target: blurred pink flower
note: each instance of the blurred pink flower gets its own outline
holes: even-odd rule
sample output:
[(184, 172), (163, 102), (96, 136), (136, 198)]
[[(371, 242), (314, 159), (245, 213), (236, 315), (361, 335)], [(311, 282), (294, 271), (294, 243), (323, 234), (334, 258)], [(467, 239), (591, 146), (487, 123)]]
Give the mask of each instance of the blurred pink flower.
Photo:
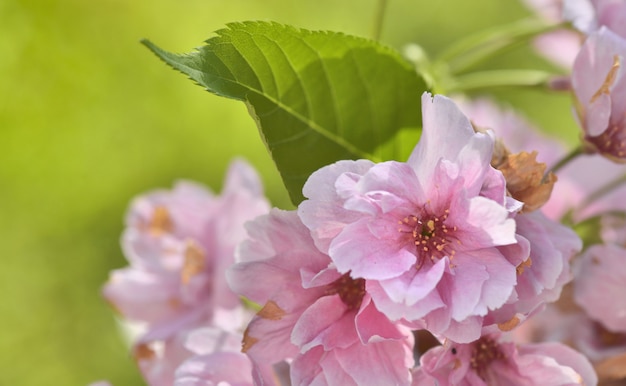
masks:
[(512, 293), (516, 280), (516, 266), (528, 257), (527, 249), (508, 250), (506, 257), (497, 247), (516, 243), (515, 222), (509, 215), (522, 206), (517, 201), (507, 198), (502, 174), (490, 166), (494, 140), (487, 134), (475, 133), (470, 123), (453, 102), (445, 97), (424, 94), (422, 99), (423, 131), (421, 139), (407, 163), (393, 162), (341, 161), (314, 172), (304, 186), (304, 195), (310, 198), (299, 205), (298, 213), (304, 224), (310, 229), (318, 248), (329, 255), (340, 273), (367, 280), (366, 287), (378, 309), (394, 321), (404, 319), (422, 324), (430, 331), (458, 341), (469, 342), (479, 337), (483, 316), (504, 304)]
[(244, 354), (237, 352), (218, 352), (215, 353), (193, 357), (184, 362), (177, 370), (174, 386), (209, 386), (222, 384), (236, 386), (253, 386), (252, 369), (250, 361)]
[(530, 122), (518, 112), (512, 108), (498, 105), (493, 100), (486, 98), (481, 98), (469, 100), (463, 97), (454, 97), (455, 100), (465, 115), (470, 119), (472, 123), (480, 128), (492, 130), (497, 141), (501, 140), (507, 149), (514, 154), (523, 151), (530, 152), (534, 151), (538, 152), (537, 160), (552, 166), (567, 152), (564, 144), (555, 138), (548, 136)]
[(546, 385), (554, 386), (579, 385), (593, 386), (597, 384), (597, 377), (591, 365), (583, 355), (560, 343), (550, 343), (519, 345), (501, 340), (500, 335), (485, 335), (473, 343), (463, 344), (447, 343), (443, 346), (432, 348), (420, 358), (420, 367), (415, 370), (413, 386), (437, 385), (442, 386), (518, 385), (523, 386)]
[(622, 210), (621, 213), (618, 211), (610, 212), (601, 217), (601, 238), (604, 243), (607, 243), (626, 247), (626, 217), (623, 215), (626, 210)]
[(579, 33), (564, 29), (560, 29), (538, 36), (533, 42), (534, 47), (542, 56), (559, 66), (566, 69), (570, 69), (574, 62), (575, 58), (579, 51), (583, 40)]
[(590, 35), (604, 26), (620, 36), (626, 38), (626, 3), (622, 0), (563, 0), (563, 18), (571, 22), (577, 29), (586, 34)]
[(241, 344), (242, 334), (229, 332), (213, 327), (205, 327), (193, 331), (189, 335), (185, 345), (195, 355), (185, 361), (176, 369), (174, 386), (204, 386), (225, 384), (235, 386), (251, 386), (255, 384), (270, 385), (275, 385), (274, 373), (270, 367), (254, 367), (249, 358), (241, 352)]
[[(549, 219), (558, 220), (568, 214), (574, 222), (579, 222), (594, 216), (614, 211), (626, 211), (626, 202), (623, 198), (626, 193), (626, 184), (622, 182), (621, 186), (615, 186), (604, 194), (594, 198), (596, 194), (614, 181), (623, 180), (626, 172), (622, 165), (612, 162), (599, 154), (585, 154), (576, 158), (557, 172), (558, 180), (554, 185), (551, 199), (540, 209)], [(513, 153), (538, 151), (537, 160), (545, 163), (550, 167), (566, 154), (565, 146), (555, 139), (547, 136), (527, 121), (511, 108), (501, 108), (489, 99), (468, 100), (460, 98), (459, 105), (472, 122), (479, 127), (493, 130), (497, 140)], [(608, 239), (615, 239), (615, 233), (611, 228), (620, 225), (615, 222), (606, 221), (604, 229)]]
[[(263, 306), (246, 329), (243, 342), (243, 349), (257, 365), (272, 364), (289, 358), (293, 359), (291, 375), (293, 384), (304, 385), (325, 379), (329, 382), (340, 379), (350, 384), (356, 382), (364, 376), (372, 376), (371, 384), (410, 384), (409, 368), (413, 365), (412, 349), (413, 339), (409, 329), (391, 322), (375, 308), (365, 290), (365, 279), (354, 279), (337, 271), (328, 256), (320, 252), (315, 246), (308, 230), (301, 222), (296, 213), (273, 209), (270, 214), (247, 224), (251, 238), (241, 244), (239, 251), (241, 261), (229, 270), (228, 279), (234, 291)], [(385, 371), (373, 372), (387, 356), (395, 359)]]
[(556, 304), (550, 304), (541, 312), (535, 315), (514, 331), (515, 340), (524, 343), (531, 343), (553, 341), (564, 343), (579, 351), (593, 363), (597, 363), (609, 358), (626, 353), (626, 334), (612, 332), (603, 327), (601, 323), (593, 320), (581, 309), (577, 307), (571, 307), (564, 309), (560, 303), (571, 301), (562, 299)]
[(522, 2), (528, 7), (538, 14), (539, 16), (548, 21), (555, 22), (561, 21), (562, 13), (562, 0), (523, 0)]
[(530, 254), (528, 259), (517, 267), (518, 280), (511, 298), (501, 308), (491, 311), (485, 319), (485, 325), (496, 324), (500, 330), (507, 331), (514, 328), (528, 317), (541, 310), (543, 305), (558, 300), (564, 285), (571, 281), (572, 277), (569, 263), (571, 258), (582, 249), (582, 244), (580, 239), (573, 230), (549, 219), (539, 211), (528, 213), (520, 214), (515, 217), (517, 228), (517, 234), (521, 238), (520, 243), (526, 242), (530, 244)]
[(249, 317), (243, 308), (237, 295), (232, 293), (225, 282), (225, 269), (235, 262), (234, 254), (235, 246), (246, 236), (243, 223), (269, 211), (269, 205), (263, 195), (260, 181), (252, 168), (242, 161), (231, 163), (221, 196), (216, 196), (201, 186), (188, 182), (180, 182), (170, 191), (155, 191), (134, 200), (126, 220), (127, 226), (122, 238), (122, 247), (130, 266), (113, 271), (103, 290), (104, 296), (126, 320), (142, 324), (144, 332), (134, 342), (134, 355), (149, 385), (172, 385), (174, 368), (193, 353), (184, 347), (187, 333), (200, 326), (215, 326), (227, 331), (241, 329)]
[(579, 120), (584, 132), (584, 141), (590, 150), (601, 154), (617, 162), (626, 162), (626, 94), (626, 78), (622, 67), (624, 58), (626, 58), (626, 40), (607, 29), (603, 26), (599, 31), (595, 32), (587, 39), (575, 61), (572, 76), (572, 83), (577, 102), (577, 111)]
[(574, 283), (574, 298), (577, 304), (581, 306), (590, 317), (602, 324), (610, 331), (618, 333), (626, 333), (626, 298), (624, 294), (624, 288), (626, 281), (626, 267), (624, 263), (626, 259), (626, 249), (619, 246), (607, 244), (608, 245), (595, 245), (588, 248), (577, 262), (575, 267), (576, 277)]
[[(582, 42), (582, 38), (580, 34), (570, 30), (564, 29), (557, 30), (543, 34), (534, 40), (534, 45), (539, 53), (556, 64), (567, 69), (571, 68), (573, 61), (580, 48)], [(538, 14), (540, 18), (550, 23), (559, 23), (563, 21), (563, 0), (524, 0), (523, 2), (530, 8)]]
[[(548, 167), (552, 166), (567, 153), (563, 143), (544, 134), (516, 111), (511, 108), (498, 106), (495, 102), (486, 98), (471, 100), (459, 98), (461, 108), (474, 124), (481, 128), (492, 129), (497, 140), (512, 153), (537, 151), (537, 161), (546, 163)], [(580, 170), (585, 170), (584, 164), (572, 169), (566, 166), (567, 172), (559, 172), (558, 180), (554, 185), (551, 199), (540, 209), (551, 219), (558, 220), (569, 211), (575, 208), (584, 200), (585, 192), (589, 192), (593, 185), (588, 183), (588, 177), (581, 178)], [(590, 177), (599, 178), (604, 178), (604, 174), (595, 173)]]

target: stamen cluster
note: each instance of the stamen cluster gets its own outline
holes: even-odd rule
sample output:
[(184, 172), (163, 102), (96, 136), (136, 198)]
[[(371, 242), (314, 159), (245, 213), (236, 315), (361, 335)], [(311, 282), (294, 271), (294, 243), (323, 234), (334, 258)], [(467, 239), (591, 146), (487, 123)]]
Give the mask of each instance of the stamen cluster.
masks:
[[(450, 259), (454, 256), (456, 252), (453, 248), (453, 240), (456, 236), (457, 227), (446, 224), (450, 211), (446, 208), (441, 216), (437, 216), (426, 213), (420, 216), (410, 215), (403, 218), (398, 224), (402, 226), (398, 228), (398, 232), (409, 234), (411, 242), (415, 245), (418, 258), (416, 268), (420, 269), (426, 260), (434, 262), (444, 256), (448, 256)], [(455, 242), (459, 243), (458, 238)]]

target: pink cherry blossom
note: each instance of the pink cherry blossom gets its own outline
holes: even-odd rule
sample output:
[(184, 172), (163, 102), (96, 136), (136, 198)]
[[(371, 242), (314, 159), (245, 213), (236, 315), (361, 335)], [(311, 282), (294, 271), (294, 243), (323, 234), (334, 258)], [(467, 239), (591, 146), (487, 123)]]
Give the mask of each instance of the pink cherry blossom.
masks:
[(563, 16), (565, 20), (571, 21), (576, 28), (586, 34), (589, 35), (598, 30), (603, 26), (605, 26), (620, 36), (626, 38), (626, 3), (622, 0), (563, 0)]
[(144, 331), (133, 343), (134, 355), (149, 385), (172, 385), (174, 369), (192, 354), (184, 345), (188, 332), (199, 326), (217, 326), (227, 331), (235, 331), (243, 326), (248, 319), (237, 295), (232, 293), (225, 282), (225, 269), (235, 261), (234, 255), (235, 247), (245, 236), (244, 222), (268, 211), (269, 205), (263, 196), (260, 181), (252, 168), (242, 161), (234, 161), (230, 167), (221, 196), (215, 196), (205, 188), (191, 182), (179, 182), (172, 191), (161, 190), (150, 193), (134, 200), (127, 218), (127, 226), (122, 238), (122, 246), (130, 266), (113, 271), (103, 291), (104, 295), (123, 318), (142, 325)]
[(626, 281), (626, 268), (624, 264), (626, 257), (626, 250), (622, 246), (608, 245), (596, 245), (589, 248), (582, 255), (576, 267), (576, 278), (574, 283), (575, 293), (574, 298), (591, 318), (601, 323), (610, 331), (626, 333), (626, 299), (624, 295), (624, 285)]
[(213, 327), (205, 327), (193, 331), (189, 335), (185, 346), (195, 355), (185, 361), (176, 369), (174, 386), (205, 386), (226, 384), (234, 386), (252, 386), (257, 380), (257, 384), (270, 385), (275, 385), (275, 374), (271, 368), (267, 367), (262, 368), (254, 367), (249, 358), (244, 354), (240, 352), (242, 333), (234, 333)]
[(318, 248), (329, 255), (339, 273), (366, 280), (367, 291), (378, 309), (394, 321), (404, 319), (421, 324), (436, 334), (441, 334), (457, 341), (469, 342), (479, 337), (483, 318), (489, 311), (502, 306), (512, 293), (517, 280), (516, 266), (528, 257), (527, 249), (508, 249), (506, 256), (498, 247), (517, 243), (514, 221), (510, 214), (521, 206), (517, 201), (507, 198), (502, 174), (490, 166), (494, 140), (489, 134), (475, 133), (469, 121), (452, 101), (444, 97), (424, 94), (422, 104), (424, 123), (422, 137), (407, 163), (395, 162), (341, 161), (314, 172), (303, 187), (304, 195), (309, 198), (299, 205), (298, 214), (311, 232)]
[(516, 216), (517, 232), (520, 242), (526, 242), (530, 244), (530, 254), (528, 259), (517, 267), (518, 280), (511, 298), (501, 308), (491, 311), (485, 319), (485, 325), (497, 325), (500, 330), (507, 331), (515, 327), (531, 315), (541, 310), (544, 304), (558, 300), (564, 285), (572, 279), (569, 263), (570, 259), (582, 249), (581, 239), (570, 229), (549, 219), (539, 211), (521, 214)]
[[(328, 257), (316, 248), (308, 230), (301, 222), (296, 213), (274, 209), (270, 213), (248, 224), (250, 238), (241, 245), (239, 252), (241, 261), (228, 271), (228, 279), (234, 291), (263, 306), (249, 325), (244, 335), (243, 348), (256, 365), (272, 364), (289, 358), (293, 359), (291, 375), (292, 385), (318, 384), (324, 379), (331, 384), (361, 384), (362, 377), (370, 377), (367, 384), (387, 384), (408, 385), (410, 381), (409, 369), (413, 364), (412, 350), (413, 340), (409, 329), (393, 323), (377, 310), (365, 290), (365, 279), (355, 279), (336, 270)], [(388, 368), (381, 367), (384, 362)]]
[(465, 344), (450, 343), (431, 349), (420, 358), (420, 367), (415, 371), (413, 386), (437, 385), (444, 386), (518, 385), (522, 386), (547, 385), (553, 386), (582, 385), (592, 386), (597, 384), (597, 377), (591, 365), (583, 355), (564, 345), (557, 343), (550, 343), (519, 345), (501, 340), (500, 335), (485, 335), (473, 343)]
[[(558, 181), (554, 185), (551, 197), (541, 210), (549, 219), (558, 220), (567, 215), (577, 222), (612, 211), (626, 211), (626, 202), (623, 198), (626, 193), (626, 184), (612, 188), (600, 196), (595, 196), (615, 181), (623, 180), (626, 172), (622, 166), (596, 154), (585, 154), (576, 158), (558, 171)], [(497, 139), (513, 153), (538, 151), (537, 160), (551, 167), (566, 154), (565, 146), (556, 140), (545, 135), (511, 108), (502, 108), (486, 98), (470, 101), (459, 98), (459, 106), (477, 127), (492, 129)], [(607, 232), (612, 233), (611, 229), (607, 227)]]
[[(518, 280), (513, 293), (505, 305), (489, 313), (484, 324), (507, 329), (515, 327), (535, 312), (539, 311), (544, 304), (558, 299), (563, 286), (571, 280), (569, 261), (582, 247), (580, 238), (570, 229), (553, 220), (558, 219), (583, 201), (585, 189), (590, 190), (589, 178), (580, 172), (585, 168), (578, 167), (560, 175), (551, 198), (539, 211), (515, 215), (516, 231), (519, 241), (517, 245), (502, 248), (518, 248), (523, 242), (530, 245), (529, 259), (517, 267)], [(512, 109), (499, 107), (488, 99), (480, 99), (472, 101), (462, 100), (460, 105), (474, 124), (480, 127), (492, 129), (498, 140), (512, 153), (538, 151), (537, 160), (552, 165), (565, 154), (564, 146), (559, 142), (544, 135)], [(599, 157), (590, 157), (605, 164), (609, 162)], [(575, 190), (570, 187), (578, 182), (582, 185)], [(592, 177), (596, 177), (599, 173), (592, 173)], [(543, 214), (544, 209), (549, 216)]]
[(570, 69), (573, 63), (582, 43), (582, 37), (576, 32), (564, 29), (560, 29), (543, 34), (534, 39), (533, 44), (538, 53), (547, 59), (563, 68)]
[(565, 309), (559, 303), (547, 305), (546, 309), (535, 315), (514, 331), (515, 340), (521, 343), (534, 343), (551, 341), (565, 343), (583, 354), (593, 363), (597, 363), (609, 358), (626, 353), (626, 334), (609, 331), (599, 322), (593, 320), (580, 308), (571, 306)]
[(626, 111), (626, 80), (623, 69), (623, 61), (626, 56), (626, 40), (603, 27), (598, 31), (594, 33), (587, 39), (575, 61), (572, 76), (572, 83), (577, 101), (577, 113), (584, 132), (584, 140), (590, 150), (597, 152), (617, 162), (626, 162), (626, 120), (624, 112)]
[(251, 364), (248, 358), (243, 354), (236, 352), (220, 352), (206, 355), (193, 357), (182, 364), (176, 371), (176, 379), (173, 386), (208, 386), (217, 385), (223, 382), (228, 385), (237, 386), (253, 386), (252, 369)]
[[(546, 163), (549, 168), (566, 154), (565, 146), (557, 140), (546, 135), (528, 121), (518, 112), (511, 108), (498, 106), (495, 102), (485, 98), (470, 100), (459, 98), (460, 107), (473, 123), (479, 127), (493, 130), (497, 141), (501, 142), (511, 153), (518, 153), (524, 151), (529, 153), (537, 152), (537, 162)], [(550, 218), (554, 220), (559, 220), (568, 212), (578, 207), (583, 201), (586, 195), (590, 193), (593, 185), (588, 182), (587, 174), (581, 177), (581, 171), (584, 164), (573, 169), (566, 166), (558, 176), (558, 181), (553, 187), (552, 198), (542, 207), (542, 211)], [(592, 173), (591, 178), (603, 178), (604, 174)], [(602, 166), (611, 163), (600, 157), (593, 157), (601, 159)], [(597, 185), (602, 185), (599, 181)]]

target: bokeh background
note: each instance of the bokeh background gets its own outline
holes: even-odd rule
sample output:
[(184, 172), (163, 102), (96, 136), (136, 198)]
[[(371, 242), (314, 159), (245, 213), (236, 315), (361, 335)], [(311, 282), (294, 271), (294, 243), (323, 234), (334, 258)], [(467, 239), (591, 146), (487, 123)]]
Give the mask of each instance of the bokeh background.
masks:
[[(318, 1), (276, 0), (99, 0), (1, 0), (0, 5), (0, 243), (0, 385), (82, 385), (104, 378), (118, 386), (143, 384), (116, 325), (113, 312), (100, 297), (100, 289), (110, 270), (126, 265), (119, 244), (125, 210), (132, 197), (155, 188), (171, 186), (176, 179), (193, 179), (219, 191), (225, 167), (233, 157), (244, 156), (259, 170), (273, 205), (289, 209), (289, 200), (272, 163), (243, 104), (211, 95), (164, 65), (138, 42), (147, 37), (167, 50), (188, 52), (230, 21), (271, 20), (311, 29), (327, 29), (370, 37), (377, 4), (375, 0)], [(409, 42), (418, 42), (429, 52), (435, 53), (463, 35), (530, 16), (530, 12), (515, 0), (453, 0), (431, 1), (389, 0), (381, 41), (399, 49)], [(532, 122), (572, 142), (576, 135), (567, 95), (530, 90), (499, 90), (496, 96), (524, 112)], [(523, 47), (487, 62), (484, 66), (555, 69)]]

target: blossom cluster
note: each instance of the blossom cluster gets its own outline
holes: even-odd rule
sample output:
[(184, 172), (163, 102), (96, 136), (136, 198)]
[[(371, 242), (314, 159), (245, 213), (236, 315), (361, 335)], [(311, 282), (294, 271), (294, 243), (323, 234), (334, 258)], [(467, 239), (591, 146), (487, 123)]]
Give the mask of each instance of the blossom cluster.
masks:
[(422, 94), (421, 104), (423, 120), (421, 138), (406, 161), (341, 160), (312, 173), (302, 188), (305, 199), (293, 210), (270, 209), (254, 170), (242, 161), (233, 162), (220, 197), (195, 183), (180, 182), (171, 190), (152, 192), (132, 202), (121, 244), (130, 266), (113, 272), (103, 295), (134, 329), (131, 350), (148, 385), (203, 385), (593, 385), (626, 377), (626, 300), (624, 296), (626, 245), (626, 186), (622, 162), (626, 162), (626, 82), (622, 63), (626, 55), (626, 2), (613, 0), (565, 0), (559, 13), (579, 30), (553, 34), (538, 43), (575, 38), (576, 56), (565, 52), (560, 64), (572, 67), (569, 83), (575, 99), (575, 115), (582, 129), (582, 155), (565, 165), (557, 161), (566, 156), (563, 143), (544, 137), (512, 111), (503, 111), (490, 101)]
[[(175, 381), (184, 383), (194, 378), (198, 360), (207, 360), (213, 368), (200, 367), (206, 371), (216, 372), (216, 376), (221, 377), (224, 369), (243, 369), (251, 364), (240, 350), (241, 334), (252, 312), (244, 308), (238, 296), (229, 289), (226, 283), (225, 272), (234, 262), (235, 247), (247, 236), (243, 224), (268, 211), (269, 204), (263, 194), (260, 181), (255, 171), (244, 161), (236, 161), (231, 164), (222, 194), (217, 197), (203, 186), (182, 180), (170, 191), (165, 190), (155, 191), (134, 200), (126, 220), (126, 229), (122, 237), (122, 247), (130, 266), (113, 271), (103, 290), (104, 297), (131, 325), (132, 353), (148, 385), (172, 385)], [(237, 370), (230, 382), (251, 379), (247, 372)], [(177, 368), (179, 373), (179, 379), (174, 379)]]

